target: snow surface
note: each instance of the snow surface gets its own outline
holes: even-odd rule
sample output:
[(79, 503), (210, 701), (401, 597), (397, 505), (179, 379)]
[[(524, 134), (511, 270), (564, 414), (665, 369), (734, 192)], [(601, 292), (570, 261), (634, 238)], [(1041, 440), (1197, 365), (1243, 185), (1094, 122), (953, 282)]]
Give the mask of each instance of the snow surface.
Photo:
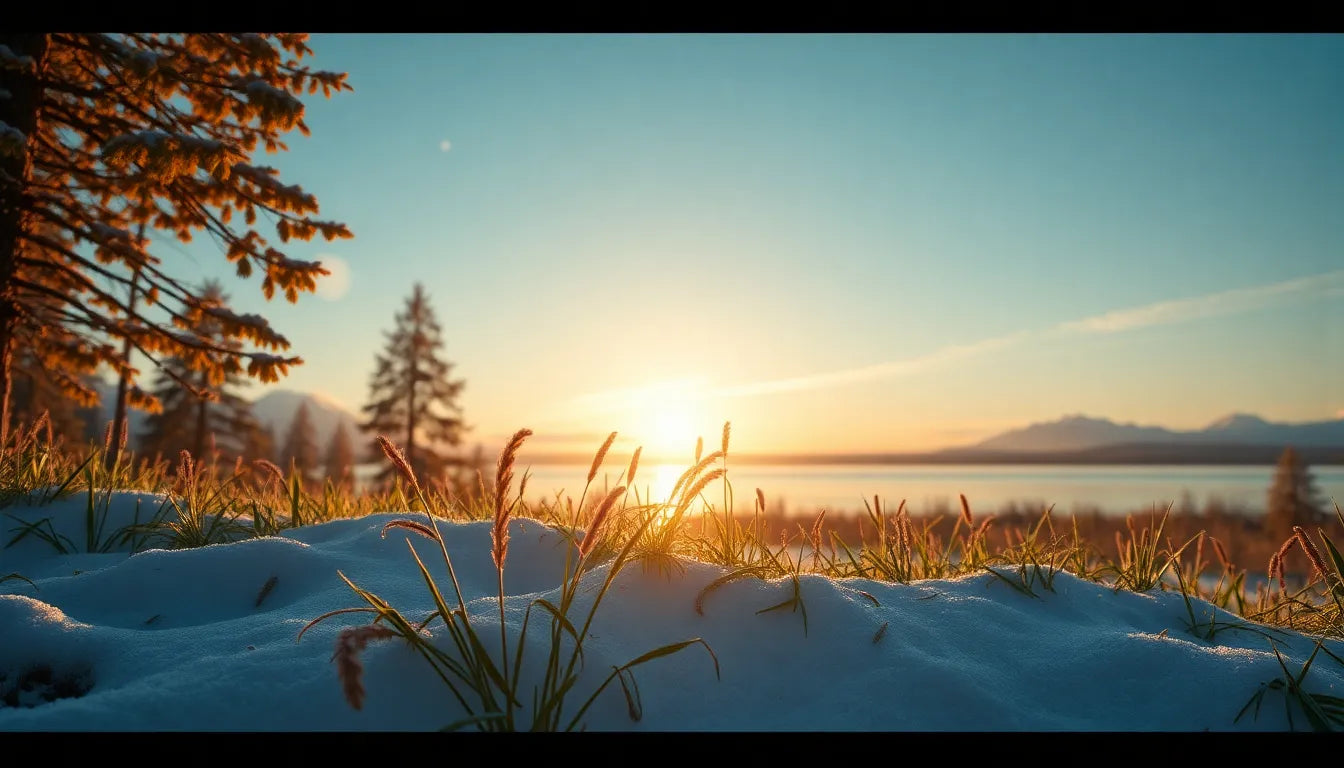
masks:
[[(762, 611), (793, 596), (793, 580), (744, 578), (716, 588), (695, 608), (701, 590), (726, 572), (722, 567), (685, 560), (683, 571), (664, 574), (632, 563), (618, 574), (589, 631), (584, 672), (568, 710), (571, 714), (613, 669), (661, 645), (702, 637), (717, 661), (699, 644), (635, 668), (643, 719), (632, 721), (618, 684), (605, 689), (582, 722), (589, 731), (1224, 731), (1290, 729), (1283, 692), (1268, 690), (1257, 716), (1237, 714), (1263, 685), (1283, 676), (1274, 646), (1296, 673), (1316, 646), (1313, 637), (1257, 625), (1220, 631), (1211, 642), (1188, 630), (1187, 609), (1179, 592), (1120, 592), (1062, 573), (1032, 598), (990, 574), (907, 584), (801, 575), (804, 611)], [(340, 578), (339, 571), (416, 621), (430, 614), (433, 604), (406, 545), (409, 540), (452, 601), (442, 556), (429, 538), (382, 526), (393, 519), (426, 520), (420, 513), (382, 514), (290, 529), (285, 535), (175, 551), (114, 541), (113, 530), (172, 507), (150, 493), (117, 492), (94, 504), (108, 519), (91, 553), (85, 527), (88, 495), (0, 509), (0, 541), (9, 542), (21, 522), (50, 519), (52, 533), (68, 536), (70, 555), (31, 535), (0, 551), (0, 576), (22, 574), (0, 583), (0, 701), (0, 731), (281, 731), (434, 730), (465, 714), (424, 660), (399, 639), (373, 640), (362, 653), (366, 699), (359, 711), (346, 703), (332, 658), (339, 631), (368, 622), (367, 614), (341, 614), (299, 635), (306, 623), (329, 611), (366, 605)], [(504, 576), (508, 638), (513, 649), (527, 604), (541, 598), (557, 603), (566, 545), (557, 532), (534, 520), (514, 519)], [(497, 652), (498, 611), (489, 522), (439, 523), (478, 633)], [(544, 624), (535, 611), (523, 660), (523, 700), (528, 706), (548, 648)], [(1307, 691), (1344, 697), (1344, 667), (1321, 653), (1303, 682)], [(576, 606), (582, 617), (609, 566), (600, 566), (583, 580)], [(1239, 618), (1197, 600), (1196, 616), (1237, 624)], [(437, 621), (431, 631), (444, 649), (453, 647)], [(1344, 657), (1344, 642), (1327, 640), (1325, 648)], [(1294, 708), (1293, 726), (1305, 731), (1308, 721)]]

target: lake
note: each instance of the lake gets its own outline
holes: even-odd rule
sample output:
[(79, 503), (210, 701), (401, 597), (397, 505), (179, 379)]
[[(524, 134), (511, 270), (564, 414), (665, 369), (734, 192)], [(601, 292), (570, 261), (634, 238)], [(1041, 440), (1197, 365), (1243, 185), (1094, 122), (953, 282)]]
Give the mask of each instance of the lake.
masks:
[[(730, 461), (728, 474), (738, 510), (750, 512), (758, 486), (764, 493), (771, 512), (811, 514), (824, 507), (834, 513), (864, 510), (863, 500), (878, 494), (893, 512), (902, 498), (914, 514), (943, 507), (959, 510), (958, 494), (965, 494), (974, 513), (994, 513), (1014, 504), (1039, 510), (1053, 503), (1058, 513), (1095, 509), (1114, 514), (1164, 508), (1169, 502), (1179, 509), (1186, 492), (1198, 511), (1216, 498), (1229, 508), (1262, 514), (1274, 471), (1273, 466), (1049, 465), (743, 465), (735, 468)], [(532, 465), (526, 493), (529, 501), (561, 491), (577, 502), (590, 467), (586, 465)], [(686, 465), (641, 465), (636, 472), (636, 486), (663, 501)], [(1332, 510), (1332, 499), (1344, 505), (1344, 466), (1310, 467), (1321, 500)], [(722, 495), (722, 486), (716, 482), (707, 487), (706, 497), (717, 501)], [(602, 492), (604, 477), (600, 470), (589, 497)], [(615, 482), (624, 465), (605, 473), (610, 482)]]

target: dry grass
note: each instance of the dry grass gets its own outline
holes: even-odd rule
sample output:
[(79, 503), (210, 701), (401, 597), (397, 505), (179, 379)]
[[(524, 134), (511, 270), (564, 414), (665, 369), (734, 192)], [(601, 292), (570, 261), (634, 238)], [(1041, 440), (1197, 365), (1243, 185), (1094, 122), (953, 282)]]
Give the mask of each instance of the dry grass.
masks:
[(371, 640), (392, 638), (397, 635), (394, 631), (377, 623), (362, 626), (346, 628), (340, 632), (336, 641), (332, 660), (336, 665), (338, 675), (345, 698), (351, 707), (357, 710), (362, 708), (365, 696), (365, 690), (363, 684), (363, 666), (359, 656)]
[[(91, 444), (79, 450), (52, 440), (48, 424), (17, 429), (0, 456), (0, 518), (12, 521), (1, 545), (27, 537), (43, 538), (60, 551), (99, 551), (118, 541), (184, 547), (244, 536), (275, 535), (295, 526), (423, 507), (425, 521), (398, 520), (397, 525), (437, 539), (435, 520), (492, 520), (492, 557), (502, 576), (508, 549), (508, 522), (515, 517), (533, 518), (570, 538), (584, 561), (603, 562), (630, 545), (631, 559), (670, 575), (688, 559), (719, 564), (736, 578), (772, 578), (807, 572), (838, 578), (860, 577), (903, 582), (987, 572), (1044, 585), (1059, 570), (1128, 590), (1174, 589), (1227, 609), (1250, 621), (1344, 637), (1344, 565), (1335, 546), (1344, 540), (1344, 513), (1317, 526), (1299, 526), (1287, 541), (1271, 539), (1258, 516), (1214, 508), (1200, 512), (1151, 509), (1124, 516), (1039, 510), (976, 511), (964, 495), (958, 508), (914, 516), (902, 500), (872, 499), (859, 514), (819, 508), (806, 516), (784, 516), (768, 508), (764, 490), (756, 487), (750, 515), (733, 509), (729, 454), (730, 424), (725, 424), (718, 449), (706, 455), (699, 439), (694, 464), (684, 470), (667, 499), (650, 500), (631, 493), (642, 449), (636, 450), (615, 489), (593, 494), (592, 487), (616, 437), (612, 432), (595, 453), (578, 504), (569, 498), (530, 502), (522, 496), (527, 473), (512, 496), (521, 445), (531, 431), (520, 430), (501, 453), (493, 482), (424, 482), (416, 477), (394, 444), (384, 441), (383, 451), (398, 473), (390, 486), (355, 493), (331, 483), (320, 485), (261, 460), (222, 467), (212, 457), (147, 461), (124, 453), (110, 470), (100, 460), (108, 445)], [(88, 532), (83, 543), (56, 537), (42, 521), (23, 523), (3, 516), (6, 504), (41, 505), (76, 494), (89, 496)], [(104, 531), (98, 501), (117, 488), (161, 493), (167, 510), (179, 513), (138, 522), (134, 530)]]

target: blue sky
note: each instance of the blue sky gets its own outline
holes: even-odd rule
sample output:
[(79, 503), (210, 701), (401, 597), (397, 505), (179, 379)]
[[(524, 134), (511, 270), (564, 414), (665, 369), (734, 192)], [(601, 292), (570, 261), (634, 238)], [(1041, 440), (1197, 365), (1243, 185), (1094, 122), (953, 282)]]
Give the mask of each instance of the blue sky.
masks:
[[(239, 308), (266, 313), (306, 360), (280, 386), (324, 392), (356, 408), (365, 401), (375, 353), (416, 280), (424, 283), (445, 331), (445, 354), (468, 384), (462, 401), (474, 440), (493, 445), (522, 425), (535, 429), (535, 444), (591, 451), (611, 429), (636, 442), (671, 450), (732, 420), (740, 451), (919, 450), (969, 442), (1011, 427), (1073, 413), (1193, 429), (1235, 410), (1289, 422), (1330, 418), (1344, 411), (1344, 39), (1337, 35), (314, 35), (315, 67), (347, 71), (355, 92), (307, 101), (312, 137), (291, 136), (289, 152), (263, 158), (320, 199), (323, 217), (347, 222), (355, 240), (294, 244), (290, 256), (342, 260), (349, 283), (291, 306), (261, 300), (257, 281), (227, 283)], [(222, 257), (206, 240), (183, 249), (203, 274), (227, 274)]]

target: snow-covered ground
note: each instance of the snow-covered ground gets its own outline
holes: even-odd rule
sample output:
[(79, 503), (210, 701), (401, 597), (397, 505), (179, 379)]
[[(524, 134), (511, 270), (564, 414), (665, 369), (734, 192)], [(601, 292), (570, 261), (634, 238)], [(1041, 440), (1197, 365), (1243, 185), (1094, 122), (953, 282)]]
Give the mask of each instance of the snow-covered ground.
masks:
[[(904, 585), (860, 579), (799, 578), (802, 609), (763, 611), (794, 596), (792, 579), (736, 579), (696, 599), (725, 569), (689, 561), (681, 572), (660, 573), (632, 563), (618, 574), (589, 628), (583, 674), (567, 708), (570, 713), (617, 667), (654, 648), (697, 637), (705, 641), (634, 668), (643, 717), (633, 722), (618, 683), (604, 689), (581, 723), (591, 731), (1220, 731), (1289, 729), (1283, 690), (1268, 690), (1257, 716), (1237, 714), (1262, 686), (1284, 676), (1275, 647), (1295, 674), (1315, 649), (1312, 637), (1256, 625), (1221, 630), (1212, 642), (1189, 630), (1187, 608), (1179, 592), (1120, 592), (1062, 573), (1032, 598), (990, 574)], [(406, 543), (410, 540), (442, 588), (450, 590), (441, 554), (433, 540), (383, 524), (423, 514), (387, 514), (307, 526), (273, 537), (178, 550), (114, 546), (104, 553), (85, 553), (85, 496), (0, 510), (0, 534), (9, 542), (20, 522), (48, 518), (79, 552), (65, 555), (32, 534), (0, 552), (0, 575), (21, 574), (0, 584), (0, 731), (197, 731), (432, 730), (461, 719), (465, 712), (421, 657), (399, 638), (373, 640), (361, 654), (366, 697), (359, 711), (347, 704), (332, 655), (340, 630), (368, 622), (366, 613), (340, 614), (298, 634), (312, 619), (334, 610), (366, 605), (337, 574), (374, 593), (416, 622), (434, 607)], [(540, 598), (557, 603), (567, 544), (556, 532), (533, 520), (514, 519), (504, 576), (508, 643), (514, 648), (526, 605)], [(452, 563), (480, 636), (494, 653), (499, 647), (497, 587), (489, 523), (441, 523)], [(521, 700), (530, 707), (532, 682), (540, 678), (549, 643), (544, 614), (534, 611), (523, 658)], [(138, 513), (142, 520), (163, 504), (159, 497), (123, 491), (111, 497), (103, 539)], [(1344, 666), (1320, 652), (1302, 685), (1310, 692), (1344, 697)], [(583, 578), (574, 611), (585, 612), (608, 570), (602, 565)], [(1241, 620), (1200, 601), (1195, 614), (1235, 624)], [(440, 621), (430, 629), (441, 648), (452, 648)], [(1293, 726), (1306, 730), (1308, 720), (1292, 705)], [(1344, 658), (1344, 642), (1328, 640), (1325, 648)], [(530, 723), (525, 705), (518, 723)]]

